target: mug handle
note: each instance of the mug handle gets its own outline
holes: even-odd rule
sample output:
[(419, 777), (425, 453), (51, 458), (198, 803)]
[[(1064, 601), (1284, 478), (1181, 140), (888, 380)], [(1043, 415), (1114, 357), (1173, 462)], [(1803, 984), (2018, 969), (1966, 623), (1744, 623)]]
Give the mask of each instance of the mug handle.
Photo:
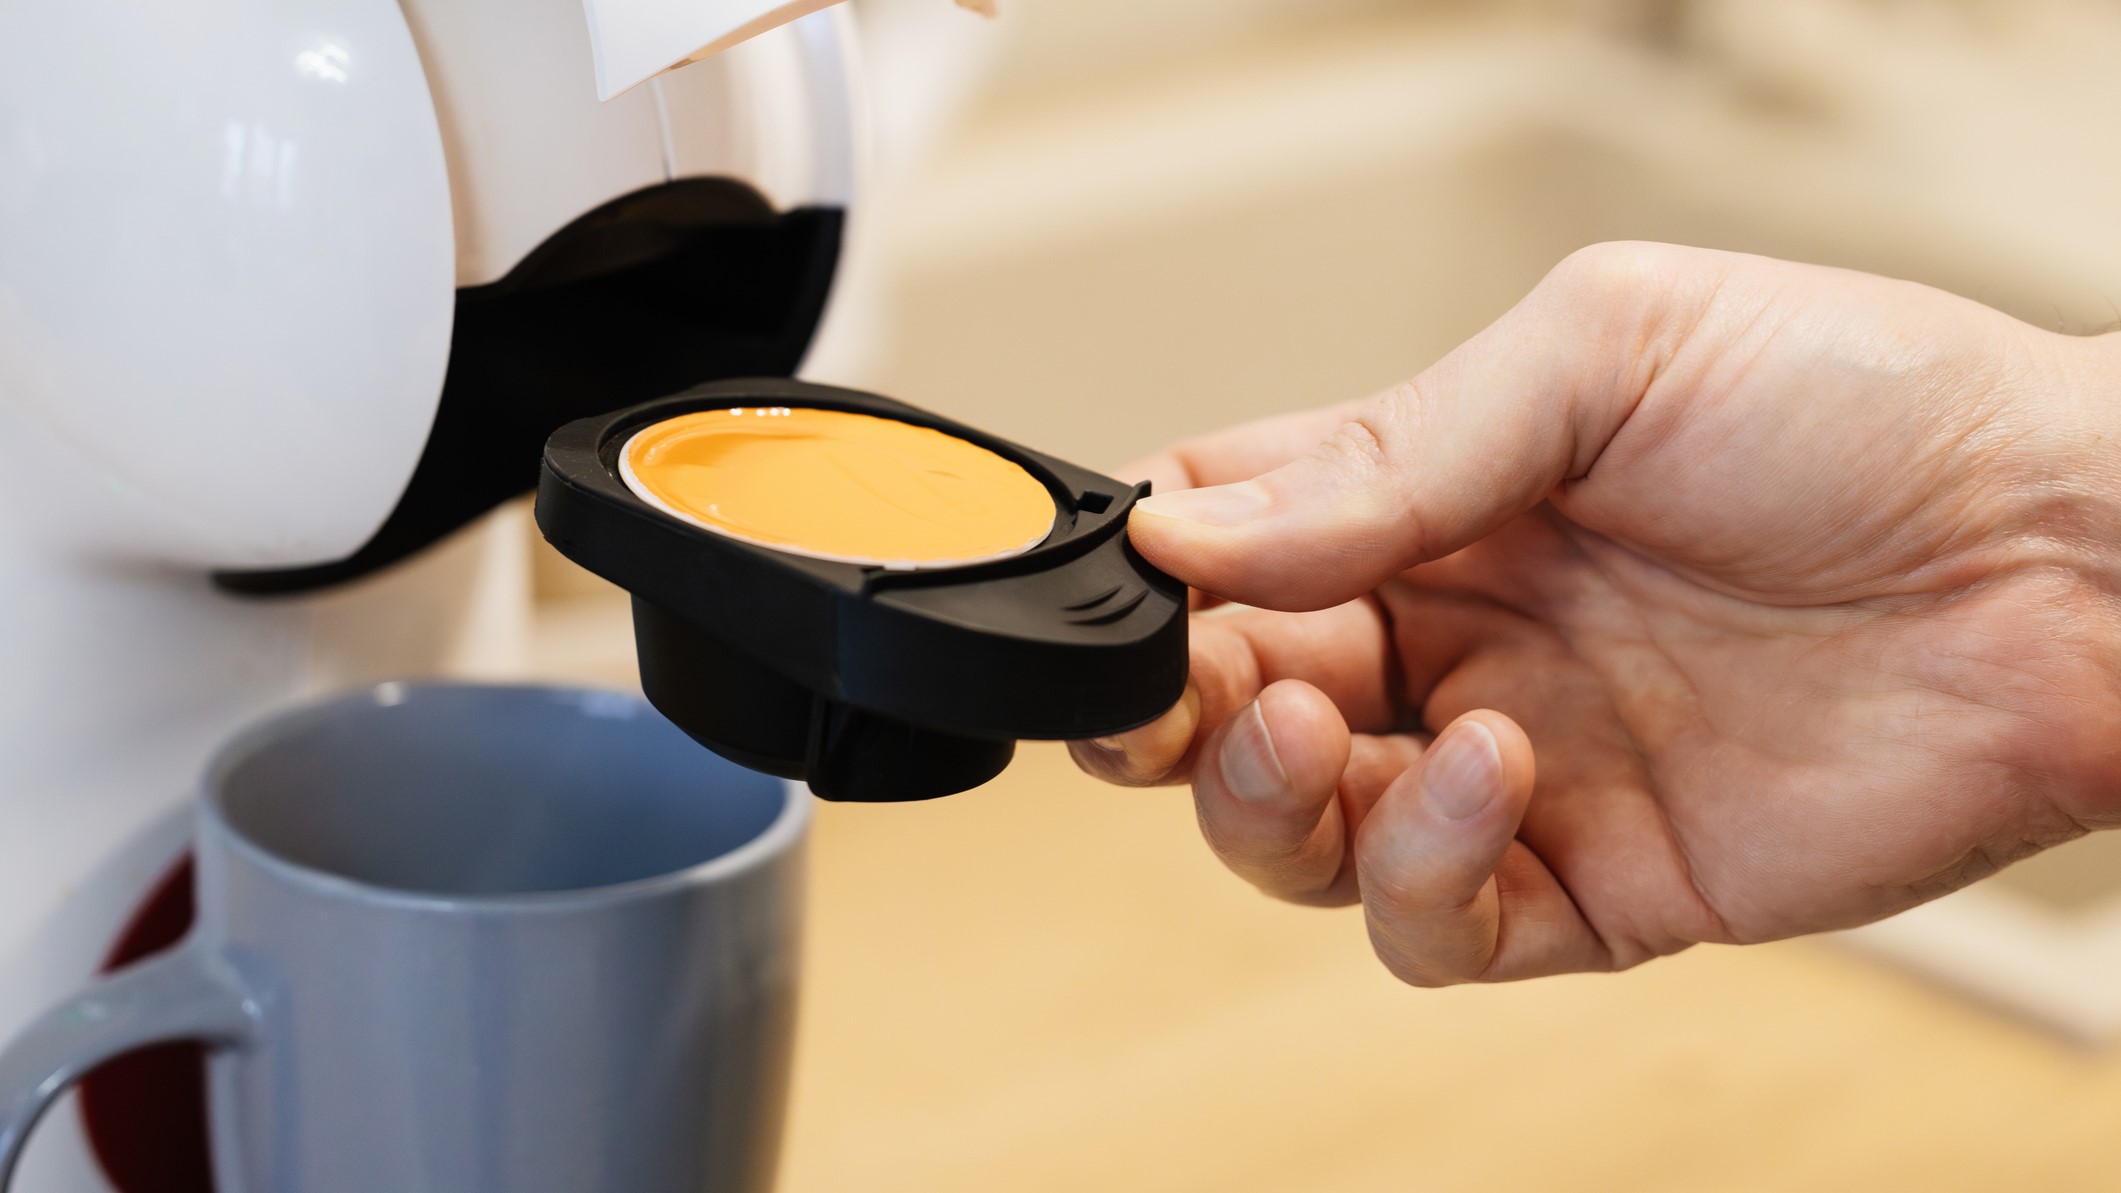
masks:
[(231, 966), (204, 947), (187, 940), (169, 951), (99, 978), (31, 1023), (0, 1050), (0, 1193), (6, 1191), (32, 1128), (59, 1095), (94, 1068), (124, 1053), (161, 1042), (196, 1041), (219, 1047), (241, 1046), (255, 1037), (260, 1012)]

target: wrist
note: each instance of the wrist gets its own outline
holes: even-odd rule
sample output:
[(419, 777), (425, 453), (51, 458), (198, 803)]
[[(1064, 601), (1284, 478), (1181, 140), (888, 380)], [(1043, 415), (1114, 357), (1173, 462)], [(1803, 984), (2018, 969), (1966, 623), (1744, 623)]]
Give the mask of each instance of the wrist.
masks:
[(2046, 761), (2065, 789), (2072, 789), (2075, 816), (2081, 825), (2100, 828), (2121, 825), (2121, 756), (2111, 732), (2121, 721), (2121, 331), (2094, 337), (2054, 337), (2057, 362), (2052, 382), (2057, 446), (2044, 487), (2052, 496), (2043, 512), (2048, 526), (2035, 532), (2061, 551), (2071, 577), (2068, 615), (2057, 624), (2056, 638), (2081, 656), (2073, 700), (2090, 717), (2064, 717), (2078, 732), (2059, 734)]
[(2096, 574), (2089, 577), (2110, 593), (2121, 596), (2121, 332), (2094, 337), (2047, 336), (2045, 366), (2037, 373), (2036, 393), (2026, 395), (2044, 414), (2031, 438), (2039, 445), (2032, 489), (2037, 498), (2025, 512), (2032, 536), (2082, 552)]

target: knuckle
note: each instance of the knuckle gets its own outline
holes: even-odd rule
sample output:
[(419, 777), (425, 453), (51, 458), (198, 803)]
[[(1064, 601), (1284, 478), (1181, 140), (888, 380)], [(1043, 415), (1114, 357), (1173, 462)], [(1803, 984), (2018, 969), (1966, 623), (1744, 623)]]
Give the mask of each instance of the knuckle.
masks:
[(1399, 492), (1404, 467), (1400, 416), (1381, 405), (1373, 405), (1342, 424), (1318, 446), (1314, 456), (1335, 479), (1336, 499), (1341, 506), (1338, 512), (1350, 524), (1366, 525), (1397, 511), (1403, 503)]
[(1347, 541), (1340, 543), (1343, 552), (1355, 559), (1372, 559), (1404, 542), (1410, 526), (1418, 527), (1412, 490), (1421, 476), (1418, 460), (1423, 424), (1431, 417), (1426, 395), (1415, 381), (1406, 381), (1356, 411), (1319, 445), (1315, 455), (1336, 479), (1336, 525)]
[(1332, 434), (1324, 444), (1324, 450), (1371, 473), (1389, 472), (1394, 465), (1389, 411), (1375, 404), (1355, 414)]
[(1640, 242), (1605, 242), (1578, 249), (1563, 260), (1549, 274), (1542, 288), (1557, 289), (1575, 297), (1625, 305), (1662, 291), (1668, 285), (1675, 259), (1688, 251), (1671, 246)]

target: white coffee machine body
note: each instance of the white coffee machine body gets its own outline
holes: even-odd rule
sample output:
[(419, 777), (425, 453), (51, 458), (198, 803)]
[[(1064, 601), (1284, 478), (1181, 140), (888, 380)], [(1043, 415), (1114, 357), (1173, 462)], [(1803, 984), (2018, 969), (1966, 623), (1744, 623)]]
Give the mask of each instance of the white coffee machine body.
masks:
[[(413, 517), (388, 552), (372, 549), (406, 520), (416, 471), (448, 463), (433, 444), (465, 367), (456, 324), (465, 295), (500, 293), (559, 232), (618, 201), (667, 207), (718, 178), (742, 209), (844, 211), (853, 193), (858, 137), (847, 24), (829, 9), (599, 103), (581, 0), (99, 0), (9, 7), (0, 14), (0, 1037), (108, 961), (184, 853), (186, 794), (212, 746), (243, 721), (317, 688), (320, 651), (361, 653), (361, 641), (323, 643), (303, 569), (370, 556), (362, 568), (315, 572), (326, 581), (389, 564), (464, 516)], [(124, 1130), (91, 1132), (67, 1105), (41, 1126), (15, 1187), (29, 1193), (106, 1193), (122, 1184)], [(296, 575), (265, 597), (227, 577)], [(655, 229), (688, 228), (705, 218), (689, 207)], [(796, 258), (750, 253), (748, 270)], [(789, 318), (814, 325), (821, 298)], [(830, 274), (829, 249), (803, 266)]]

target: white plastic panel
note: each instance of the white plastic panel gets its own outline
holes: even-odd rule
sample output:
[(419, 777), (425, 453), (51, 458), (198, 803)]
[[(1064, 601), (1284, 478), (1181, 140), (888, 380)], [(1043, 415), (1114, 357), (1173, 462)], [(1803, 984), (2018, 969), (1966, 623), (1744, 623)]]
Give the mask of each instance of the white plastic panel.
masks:
[(107, 557), (195, 566), (271, 568), (341, 558), (366, 541), (395, 503), (428, 431), (445, 366), (452, 310), (449, 204), (440, 139), (418, 54), (393, 0), (104, 0), (0, 5), (0, 439), (9, 450), (0, 499), (49, 540)]
[(611, 99), (664, 71), (712, 56), (839, 0), (581, 0), (591, 41), (599, 97)]
[(427, 69), (441, 123), (454, 201), (457, 285), (477, 285), (496, 280), (562, 226), (611, 199), (667, 179), (664, 147), (653, 94), (645, 87), (605, 104), (597, 100), (588, 34), (579, 0), (404, 0), (404, 9)]
[(814, 14), (653, 80), (669, 120), (674, 171), (678, 177), (719, 175), (744, 179), (760, 189), (778, 207), (849, 204), (854, 190), (860, 134), (851, 28), (843, 9)]

